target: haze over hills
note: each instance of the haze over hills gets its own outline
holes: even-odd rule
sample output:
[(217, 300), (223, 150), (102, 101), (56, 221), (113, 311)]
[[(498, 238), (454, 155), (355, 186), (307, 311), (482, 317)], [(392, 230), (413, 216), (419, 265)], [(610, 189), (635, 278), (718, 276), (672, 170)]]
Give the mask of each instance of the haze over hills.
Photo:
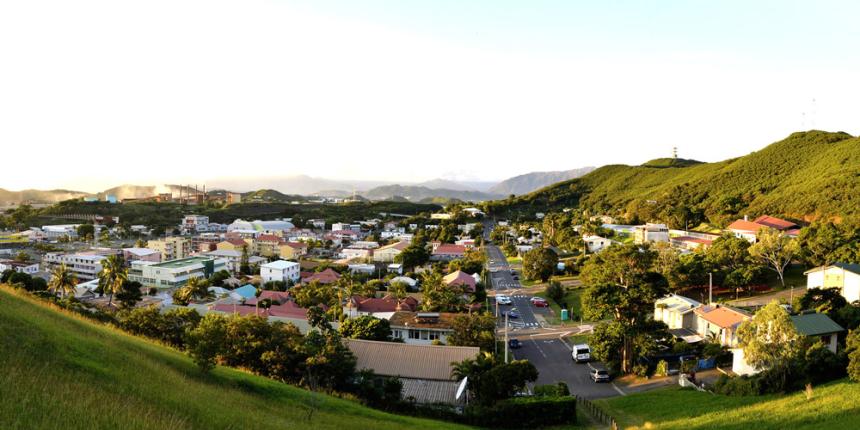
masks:
[(465, 201), (482, 201), (495, 199), (502, 196), (476, 191), (445, 189), (432, 189), (425, 186), (416, 186), (388, 185), (386, 186), (377, 187), (360, 194), (371, 200), (386, 200), (395, 197), (400, 197), (414, 202), (421, 201), (426, 199), (439, 198), (453, 199)]
[(490, 193), (506, 196), (511, 194), (518, 195), (525, 194), (539, 189), (555, 183), (564, 181), (582, 176), (594, 170), (596, 167), (583, 167), (576, 169), (561, 171), (532, 172), (507, 179), (493, 186), (487, 190)]
[(843, 132), (810, 131), (794, 133), (787, 138), (744, 156), (714, 163), (703, 163), (693, 160), (657, 159), (639, 166), (617, 165), (603, 166), (582, 177), (559, 183), (511, 200), (488, 203), (491, 212), (501, 216), (534, 216), (535, 207), (545, 212), (567, 208), (580, 208), (595, 214), (606, 214), (625, 218), (629, 222), (664, 222), (673, 227), (694, 226), (701, 222), (708, 222), (722, 226), (744, 215), (756, 216), (767, 214), (805, 221), (823, 218), (837, 220), (860, 215), (860, 139)]

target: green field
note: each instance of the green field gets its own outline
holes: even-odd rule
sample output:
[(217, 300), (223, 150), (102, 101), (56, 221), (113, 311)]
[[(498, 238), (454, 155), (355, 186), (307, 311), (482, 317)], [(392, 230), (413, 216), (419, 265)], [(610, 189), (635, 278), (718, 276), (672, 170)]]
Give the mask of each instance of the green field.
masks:
[[(566, 288), (566, 293), (564, 297), (561, 301), (563, 303), (567, 303), (569, 309), (575, 317), (574, 319), (563, 323), (566, 324), (570, 324), (579, 323), (582, 314), (581, 297), (585, 289), (581, 287), (579, 288)], [(547, 300), (555, 316), (547, 316), (547, 322), (554, 325), (562, 324), (560, 319), (561, 311), (560, 305), (554, 301), (546, 297), (546, 293), (542, 291), (534, 294), (537, 296), (547, 299)]]
[(714, 395), (677, 387), (597, 401), (607, 412), (618, 420), (621, 428), (636, 429), (744, 429), (767, 430), (798, 429), (860, 429), (860, 403), (856, 402), (860, 394), (860, 385), (842, 380), (814, 387), (813, 399), (807, 400), (803, 392), (786, 395), (777, 395), (742, 397)]
[(353, 402), (310, 392), (285, 384), (232, 369), (219, 367), (208, 375), (202, 374), (184, 354), (156, 344), (51, 308), (37, 300), (0, 286), (0, 417), (0, 429), (245, 429), (341, 429), (464, 428), (453, 424), (393, 415), (367, 408)]

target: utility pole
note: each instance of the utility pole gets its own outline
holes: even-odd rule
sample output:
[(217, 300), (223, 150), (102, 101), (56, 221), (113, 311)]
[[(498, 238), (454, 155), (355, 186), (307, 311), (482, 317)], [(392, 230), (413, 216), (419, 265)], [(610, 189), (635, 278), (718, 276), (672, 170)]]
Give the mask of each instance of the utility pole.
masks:
[(713, 288), (712, 281), (712, 272), (709, 272), (709, 304), (710, 306), (713, 302), (712, 297), (712, 286)]
[(508, 363), (508, 345), (509, 347), (508, 340), (508, 313), (505, 313), (505, 341), (504, 339), (505, 346), (504, 344), (505, 352), (505, 363)]

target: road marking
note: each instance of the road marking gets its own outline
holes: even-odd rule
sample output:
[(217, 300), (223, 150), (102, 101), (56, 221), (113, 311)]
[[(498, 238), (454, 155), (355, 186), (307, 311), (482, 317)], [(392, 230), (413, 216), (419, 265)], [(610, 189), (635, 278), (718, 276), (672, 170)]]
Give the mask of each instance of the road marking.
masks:
[(623, 391), (613, 382), (611, 385), (620, 395), (625, 396), (626, 396), (626, 393)]
[(548, 358), (548, 357), (540, 347), (538, 343), (533, 339), (531, 339), (533, 343), (534, 343), (538, 350), (544, 358)]

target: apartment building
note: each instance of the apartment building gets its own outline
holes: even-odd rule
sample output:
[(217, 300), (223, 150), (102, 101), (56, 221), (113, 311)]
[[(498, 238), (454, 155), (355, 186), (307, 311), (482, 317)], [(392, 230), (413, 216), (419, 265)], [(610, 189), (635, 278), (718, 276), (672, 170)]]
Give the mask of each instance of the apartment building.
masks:
[(161, 260), (165, 262), (171, 260), (183, 259), (189, 256), (192, 251), (192, 242), (190, 238), (178, 236), (173, 236), (162, 239), (154, 240), (150, 240), (147, 245), (147, 248), (155, 250), (161, 253)]

